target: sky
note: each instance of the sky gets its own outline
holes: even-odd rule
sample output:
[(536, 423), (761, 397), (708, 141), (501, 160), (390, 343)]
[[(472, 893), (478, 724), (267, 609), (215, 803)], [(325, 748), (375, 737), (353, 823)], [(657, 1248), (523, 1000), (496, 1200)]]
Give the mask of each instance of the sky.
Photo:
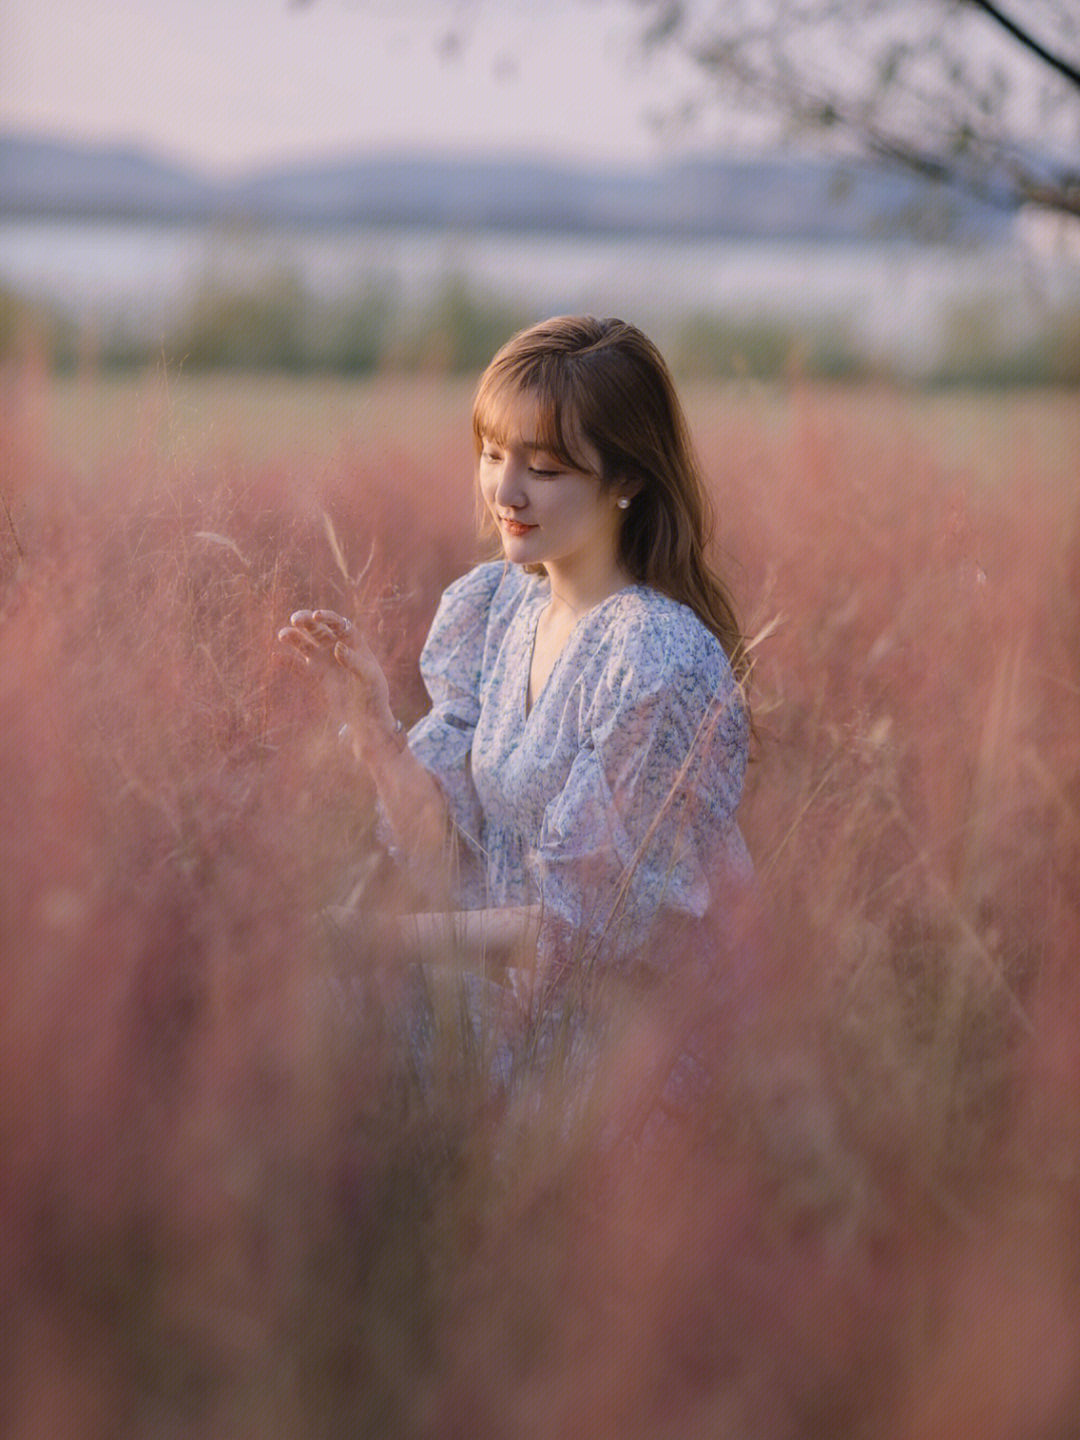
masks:
[[(507, 150), (566, 159), (633, 163), (659, 157), (673, 145), (647, 116), (663, 109), (673, 92), (671, 68), (647, 67), (635, 49), (634, 7), (614, 0), (333, 0), (50, 0), (0, 0), (0, 129), (23, 129), (93, 141), (133, 143), (218, 172), (285, 159), (401, 148), (487, 152)], [(464, 37), (449, 56), (451, 32)]]
[[(740, 148), (775, 139), (774, 126), (715, 106), (688, 131), (654, 123), (703, 82), (667, 49), (646, 63), (636, 42), (643, 12), (629, 0), (105, 0), (0, 0), (0, 127), (98, 142), (134, 144), (218, 174), (276, 162), (395, 150), (520, 153), (563, 160), (631, 164), (661, 158), (681, 148)], [(878, 63), (877, 32), (866, 26), (860, 34), (868, 53), (860, 57), (854, 37), (806, 39), (805, 56), (850, 78), (854, 66)], [(974, 56), (992, 46), (1000, 62), (1015, 65), (1018, 51), (973, 11), (965, 40)], [(1046, 143), (1045, 121), (1033, 108), (1028, 125), (1033, 143)], [(1024, 81), (1013, 86), (1013, 101), (1025, 101)]]

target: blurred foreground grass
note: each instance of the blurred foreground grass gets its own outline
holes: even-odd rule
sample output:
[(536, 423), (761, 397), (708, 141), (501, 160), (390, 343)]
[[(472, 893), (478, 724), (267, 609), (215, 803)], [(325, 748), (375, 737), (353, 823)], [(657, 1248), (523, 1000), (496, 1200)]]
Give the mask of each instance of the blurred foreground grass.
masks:
[[(2, 1148), (0, 1420), (11, 1436), (552, 1436), (1066, 1440), (1080, 1421), (1080, 682), (1080, 413), (1065, 392), (927, 397), (886, 388), (692, 387), (686, 396), (720, 511), (720, 541), (754, 648), (758, 748), (742, 813), (765, 913), (714, 954), (720, 997), (706, 1012), (673, 952), (671, 986), (614, 1009), (588, 1063), (519, 1033), (508, 1092), (491, 1085), (492, 1035), (470, 1033), (451, 996), (437, 1001), (427, 1062), (399, 1040), (411, 997), (407, 947), (388, 918), (406, 902), (373, 844), (371, 795), (272, 646), (282, 616), (313, 598), (360, 615), (389, 664), (405, 718), (422, 708), (414, 657), (442, 586), (475, 557), (466, 383), (219, 381), (182, 377), (61, 381), (21, 367), (0, 376), (0, 1144)], [(691, 1012), (709, 1067), (680, 1114), (655, 1103)], [(365, 923), (347, 946), (318, 919), (320, 907), (360, 886)]]

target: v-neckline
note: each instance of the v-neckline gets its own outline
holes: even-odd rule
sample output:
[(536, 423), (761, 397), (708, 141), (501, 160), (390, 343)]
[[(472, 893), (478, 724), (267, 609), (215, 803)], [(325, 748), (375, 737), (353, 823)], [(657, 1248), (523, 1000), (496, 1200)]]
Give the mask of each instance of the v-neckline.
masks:
[(532, 671), (535, 654), (540, 618), (550, 602), (550, 594), (543, 602), (535, 607), (531, 617), (529, 640), (526, 657), (522, 708), (524, 723), (528, 722), (544, 692), (559, 661), (569, 642), (571, 632), (544, 679), (543, 683), (530, 703), (530, 692), (532, 688)]
[(523, 723), (527, 723), (545, 694), (578, 629), (586, 619), (593, 615), (614, 598), (635, 587), (634, 581), (605, 597), (584, 611), (574, 621), (542, 684), (530, 704), (529, 696), (532, 682), (532, 670), (535, 653), (540, 618), (551, 602), (550, 590), (546, 597), (541, 593), (536, 598), (543, 603), (537, 604), (530, 618), (529, 642), (526, 647), (526, 656), (522, 704)]

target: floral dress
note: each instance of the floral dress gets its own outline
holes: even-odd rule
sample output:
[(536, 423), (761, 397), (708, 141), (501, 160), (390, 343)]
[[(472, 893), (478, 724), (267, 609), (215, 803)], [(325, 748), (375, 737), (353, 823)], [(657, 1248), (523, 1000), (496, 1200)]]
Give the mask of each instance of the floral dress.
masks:
[(409, 732), (410, 751), (439, 781), (460, 841), (458, 905), (464, 909), (538, 904), (541, 908), (541, 954), (662, 964), (657, 926), (702, 919), (751, 868), (735, 819), (747, 756), (749, 721), (722, 645), (689, 608), (644, 585), (631, 585), (604, 600), (579, 618), (531, 710), (526, 700), (538, 618), (551, 597), (547, 578), (500, 560), (478, 566), (445, 590), (422, 653), (421, 670), (433, 707)]

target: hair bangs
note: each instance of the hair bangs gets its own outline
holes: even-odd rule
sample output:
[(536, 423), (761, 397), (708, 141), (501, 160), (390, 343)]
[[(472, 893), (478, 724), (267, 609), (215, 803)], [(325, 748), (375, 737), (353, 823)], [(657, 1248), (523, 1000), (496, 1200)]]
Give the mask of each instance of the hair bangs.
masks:
[[(573, 366), (563, 356), (507, 357), (507, 363), (501, 364), (498, 354), (481, 379), (474, 403), (473, 414), (474, 443), (478, 454), (485, 439), (503, 445), (511, 441), (528, 441), (572, 470), (590, 474), (592, 467), (581, 455), (581, 412)], [(536, 404), (528, 436), (518, 434), (509, 417), (525, 398)]]

